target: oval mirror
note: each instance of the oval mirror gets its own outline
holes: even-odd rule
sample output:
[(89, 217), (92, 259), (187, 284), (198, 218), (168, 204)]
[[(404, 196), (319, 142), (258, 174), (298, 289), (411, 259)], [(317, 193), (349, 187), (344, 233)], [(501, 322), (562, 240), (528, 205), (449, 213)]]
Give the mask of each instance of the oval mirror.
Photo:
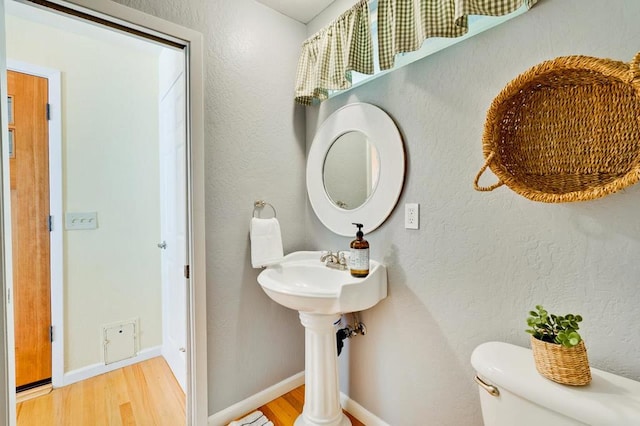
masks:
[(386, 219), (395, 207), (404, 183), (405, 163), (404, 148), (400, 134), (393, 120), (382, 109), (370, 104), (356, 103), (345, 106), (331, 114), (319, 128), (310, 148), (307, 165), (307, 189), (311, 205), (318, 218), (328, 229), (340, 235), (349, 236), (354, 235), (353, 222), (363, 223), (363, 232), (368, 233), (378, 228)]
[(352, 131), (339, 136), (329, 148), (324, 161), (323, 172), (323, 181), (327, 195), (334, 205), (345, 210), (353, 210), (364, 204), (374, 191), (378, 181), (379, 171), (379, 161), (377, 149), (367, 138), (364, 133), (357, 131)]

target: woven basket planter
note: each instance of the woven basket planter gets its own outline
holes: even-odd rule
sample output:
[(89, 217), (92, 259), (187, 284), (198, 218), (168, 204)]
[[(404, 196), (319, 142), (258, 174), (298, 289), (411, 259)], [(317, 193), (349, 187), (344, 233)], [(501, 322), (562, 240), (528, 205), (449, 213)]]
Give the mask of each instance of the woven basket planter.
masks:
[(591, 380), (591, 374), (586, 349), (583, 341), (570, 349), (559, 344), (548, 343), (531, 336), (531, 345), (536, 368), (539, 373), (545, 377), (555, 382), (568, 385), (579, 386), (588, 384)]
[[(510, 82), (494, 100), (488, 111), (483, 136), (483, 151), (485, 162), (474, 182), (475, 190), (490, 191), (504, 184), (517, 193), (531, 200), (552, 203), (591, 200), (614, 192), (640, 181), (640, 52), (629, 64), (613, 60), (582, 56), (559, 57), (533, 67)], [(479, 178), (488, 167), (497, 176), (498, 182), (489, 186), (478, 186)]]

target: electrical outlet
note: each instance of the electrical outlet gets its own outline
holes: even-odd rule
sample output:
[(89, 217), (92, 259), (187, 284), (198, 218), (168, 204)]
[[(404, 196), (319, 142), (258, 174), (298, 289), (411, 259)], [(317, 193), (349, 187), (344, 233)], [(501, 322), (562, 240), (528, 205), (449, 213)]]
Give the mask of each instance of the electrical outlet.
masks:
[(405, 229), (419, 229), (419, 203), (406, 203), (405, 206)]

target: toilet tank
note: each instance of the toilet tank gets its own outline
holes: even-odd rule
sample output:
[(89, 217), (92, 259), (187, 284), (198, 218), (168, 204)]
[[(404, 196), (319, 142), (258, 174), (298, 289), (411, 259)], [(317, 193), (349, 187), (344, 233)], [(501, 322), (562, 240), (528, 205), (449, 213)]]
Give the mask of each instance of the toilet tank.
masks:
[[(549, 425), (558, 426), (581, 425), (604, 426), (640, 426), (640, 383), (620, 376), (592, 368), (592, 382), (585, 386), (571, 386), (558, 384), (543, 377), (536, 371), (531, 350), (502, 342), (489, 342), (479, 345), (473, 352), (471, 362), (476, 371), (480, 386), (479, 390), (483, 416), (485, 426), (532, 426)], [(500, 395), (494, 396), (489, 393), (493, 386)]]

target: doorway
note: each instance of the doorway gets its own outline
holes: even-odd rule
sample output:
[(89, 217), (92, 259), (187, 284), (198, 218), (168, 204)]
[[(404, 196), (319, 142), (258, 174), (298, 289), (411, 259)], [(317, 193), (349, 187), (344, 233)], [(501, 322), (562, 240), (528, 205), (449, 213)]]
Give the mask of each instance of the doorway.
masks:
[[(174, 34), (168, 38), (175, 40), (175, 36), (179, 35), (181, 40), (188, 40), (183, 47), (187, 54), (188, 66), (186, 73), (188, 83), (184, 105), (187, 111), (184, 122), (188, 126), (183, 146), (184, 158), (183, 171), (188, 192), (184, 197), (189, 209), (185, 224), (185, 246), (188, 250), (189, 277), (185, 281), (185, 300), (188, 316), (187, 320), (186, 347), (181, 346), (187, 364), (186, 369), (190, 378), (187, 382), (188, 405), (187, 409), (189, 422), (199, 424), (206, 419), (206, 376), (205, 367), (206, 359), (204, 295), (204, 240), (202, 206), (203, 179), (202, 154), (203, 145), (201, 75), (201, 69), (197, 66), (201, 60), (201, 37), (197, 34), (120, 6), (102, 4), (109, 14), (130, 22), (144, 22), (146, 27), (150, 27), (163, 34)], [(154, 250), (159, 250), (155, 246), (157, 241), (153, 241)], [(96, 8), (93, 1), (93, 9), (100, 9), (100, 5)], [(184, 264), (179, 269), (184, 272)], [(5, 203), (4, 212), (8, 211)]]
[(51, 306), (50, 331), (52, 367), (51, 384), (48, 389), (44, 386), (24, 394), (25, 398), (35, 395), (45, 393), (53, 386), (62, 386), (64, 370), (64, 341), (63, 324), (64, 314), (61, 296), (54, 296), (63, 293), (63, 228), (61, 219), (63, 215), (62, 210), (62, 139), (61, 76), (60, 71), (13, 60), (7, 60), (8, 71), (46, 79), (48, 88), (47, 119), (48, 128), (49, 214), (49, 230), (50, 280)]
[[(64, 340), (63, 359), (54, 359), (64, 370), (64, 375), (52, 384), (57, 387), (66, 385), (167, 352), (162, 341), (161, 281), (179, 295), (185, 292), (183, 267), (186, 263), (186, 212), (184, 162), (185, 120), (159, 120), (159, 100), (166, 117), (184, 116), (184, 53), (139, 40), (129, 40), (128, 36), (27, 6), (14, 4), (6, 21), (9, 57), (60, 69), (65, 81), (62, 90), (66, 105), (53, 118), (62, 119), (64, 132), (63, 159), (58, 173), (64, 175), (61, 196), (64, 200), (64, 215), (52, 217), (64, 234), (63, 283), (52, 290), (53, 302), (63, 307), (63, 318), (56, 319), (55, 341)], [(171, 97), (159, 91), (160, 57), (164, 58), (162, 69), (177, 69), (176, 73), (163, 78), (163, 84), (182, 96)], [(168, 144), (183, 148), (171, 152), (175, 166), (170, 169), (159, 159), (160, 145)], [(176, 271), (170, 283), (161, 276), (160, 263), (167, 253), (173, 253), (175, 260), (168, 272)], [(46, 59), (41, 58), (38, 40), (48, 39)], [(160, 225), (160, 215), (178, 218), (167, 228)], [(170, 241), (169, 249), (155, 247), (160, 239)], [(177, 251), (174, 234), (178, 234), (183, 247)], [(172, 191), (161, 188), (159, 181), (172, 184)], [(174, 202), (160, 203), (168, 191)], [(183, 328), (181, 334), (185, 337), (186, 320), (177, 318)], [(171, 122), (175, 128), (172, 133), (166, 132), (166, 124)], [(170, 299), (186, 305), (183, 296)], [(183, 341), (176, 345), (175, 352), (186, 347)], [(34, 119), (40, 115), (35, 111), (26, 118)], [(14, 241), (22, 243), (20, 234)], [(19, 264), (17, 255), (13, 264)]]
[(52, 375), (50, 272), (50, 244), (49, 239), (50, 225), (48, 125), (47, 109), (48, 101), (48, 79), (14, 71), (9, 71), (7, 75), (8, 93), (9, 149), (12, 230), (13, 240), (13, 287), (15, 339), (16, 392), (23, 391), (50, 384)]

